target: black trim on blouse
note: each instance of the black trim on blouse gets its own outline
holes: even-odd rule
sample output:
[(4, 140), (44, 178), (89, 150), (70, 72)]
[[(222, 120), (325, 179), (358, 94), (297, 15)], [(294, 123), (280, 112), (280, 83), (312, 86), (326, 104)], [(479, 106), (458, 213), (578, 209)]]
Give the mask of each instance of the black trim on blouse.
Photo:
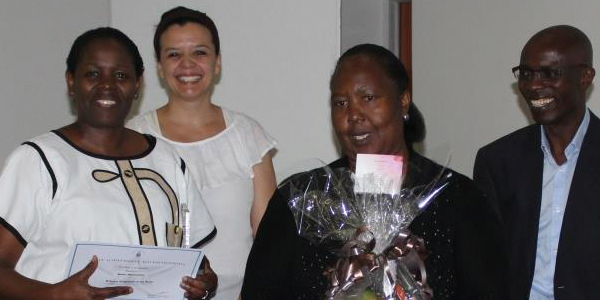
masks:
[(50, 131), (58, 136), (72, 147), (78, 151), (88, 156), (100, 159), (109, 160), (133, 160), (142, 158), (146, 156), (152, 152), (156, 145), (156, 139), (153, 135), (143, 134), (143, 135), (148, 143), (148, 148), (141, 153), (136, 155), (120, 157), (109, 156), (100, 154), (93, 153), (81, 148), (71, 141), (67, 137), (57, 130)]
[(214, 227), (213, 231), (200, 241), (192, 246), (192, 248), (200, 248), (213, 238), (214, 238), (217, 233), (217, 229), (218, 228)]
[(186, 170), (186, 166), (185, 162), (181, 157), (180, 159), (181, 165), (181, 169), (183, 173), (184, 175)]
[(53, 199), (57, 190), (57, 181), (54, 173), (52, 168), (49, 163), (49, 162), (42, 149), (36, 144), (28, 141), (21, 144), (30, 146), (36, 150), (40, 156), (45, 166), (48, 171), (52, 181), (52, 197)]
[(15, 236), (16, 239), (21, 243), (23, 247), (26, 247), (27, 243), (26, 241), (18, 231), (1, 217), (0, 218), (0, 225), (4, 227)]

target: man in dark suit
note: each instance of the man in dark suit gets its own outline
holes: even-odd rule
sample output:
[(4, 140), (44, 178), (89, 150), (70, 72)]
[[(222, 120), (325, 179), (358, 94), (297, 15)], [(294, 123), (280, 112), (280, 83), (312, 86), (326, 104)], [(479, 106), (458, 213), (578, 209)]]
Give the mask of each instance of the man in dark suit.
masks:
[(519, 66), (513, 68), (521, 94), (526, 102), (536, 123), (511, 133), (480, 149), (475, 162), (474, 180), (496, 206), (496, 210), (504, 222), (505, 244), (509, 259), (507, 290), (511, 299), (600, 299), (600, 121), (586, 106), (586, 93), (592, 82), (595, 74), (592, 64), (592, 46), (586, 35), (574, 27), (563, 25), (547, 28), (535, 34), (522, 49)]

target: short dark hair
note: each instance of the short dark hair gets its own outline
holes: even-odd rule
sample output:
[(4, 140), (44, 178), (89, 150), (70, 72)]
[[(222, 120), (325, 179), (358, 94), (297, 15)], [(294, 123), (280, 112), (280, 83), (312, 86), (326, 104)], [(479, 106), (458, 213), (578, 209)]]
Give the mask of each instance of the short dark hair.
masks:
[(214, 44), (216, 54), (219, 55), (220, 51), (220, 43), (217, 29), (212, 19), (204, 13), (197, 10), (190, 9), (182, 6), (178, 6), (162, 14), (161, 19), (155, 31), (153, 43), (155, 52), (156, 60), (160, 62), (160, 38), (165, 31), (171, 26), (175, 24), (182, 26), (188, 23), (196, 23), (203, 26), (208, 29), (211, 34), (213, 44)]
[[(394, 53), (381, 46), (373, 44), (359, 44), (347, 50), (341, 55), (336, 64), (335, 70), (331, 78), (330, 85), (337, 73), (342, 62), (351, 57), (358, 56), (365, 56), (379, 63), (387, 77), (393, 85), (399, 96), (405, 92), (409, 85), (409, 77), (405, 67), (399, 60)], [(411, 100), (408, 112), (409, 119), (404, 125), (404, 133), (405, 141), (410, 148), (413, 143), (423, 141), (425, 137), (426, 132), (424, 119), (421, 113), (416, 106)]]
[(130, 55), (135, 69), (137, 79), (142, 76), (144, 70), (143, 61), (136, 45), (127, 35), (117, 29), (109, 27), (100, 27), (85, 32), (76, 38), (71, 48), (66, 60), (67, 68), (67, 72), (74, 74), (78, 64), (82, 56), (83, 49), (92, 42), (101, 39), (110, 39), (114, 40), (122, 45)]

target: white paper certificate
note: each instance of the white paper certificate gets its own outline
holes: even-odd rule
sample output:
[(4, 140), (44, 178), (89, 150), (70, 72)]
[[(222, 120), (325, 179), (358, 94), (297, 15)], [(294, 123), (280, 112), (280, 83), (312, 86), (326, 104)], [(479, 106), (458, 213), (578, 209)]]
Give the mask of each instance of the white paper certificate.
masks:
[(133, 287), (133, 293), (119, 297), (113, 299), (184, 299), (184, 291), (179, 285), (184, 275), (194, 277), (198, 270), (204, 254), (201, 250), (188, 248), (175, 248), (144, 246), (108, 244), (96, 243), (76, 243), (73, 248), (68, 267), (67, 276), (71, 276), (85, 267), (95, 254), (98, 258), (99, 262), (98, 268), (89, 279), (89, 284), (96, 287), (129, 286)]

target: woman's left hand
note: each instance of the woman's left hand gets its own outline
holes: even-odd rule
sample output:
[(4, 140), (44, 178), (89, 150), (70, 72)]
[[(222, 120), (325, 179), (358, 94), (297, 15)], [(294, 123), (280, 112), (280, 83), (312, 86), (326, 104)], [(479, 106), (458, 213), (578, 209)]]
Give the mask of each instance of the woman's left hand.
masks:
[(218, 282), (217, 275), (213, 271), (210, 266), (209, 260), (205, 258), (205, 266), (202, 274), (199, 274), (194, 278), (187, 276), (183, 277), (182, 281), (180, 285), (185, 291), (184, 296), (189, 299), (207, 299), (213, 294), (216, 289)]

